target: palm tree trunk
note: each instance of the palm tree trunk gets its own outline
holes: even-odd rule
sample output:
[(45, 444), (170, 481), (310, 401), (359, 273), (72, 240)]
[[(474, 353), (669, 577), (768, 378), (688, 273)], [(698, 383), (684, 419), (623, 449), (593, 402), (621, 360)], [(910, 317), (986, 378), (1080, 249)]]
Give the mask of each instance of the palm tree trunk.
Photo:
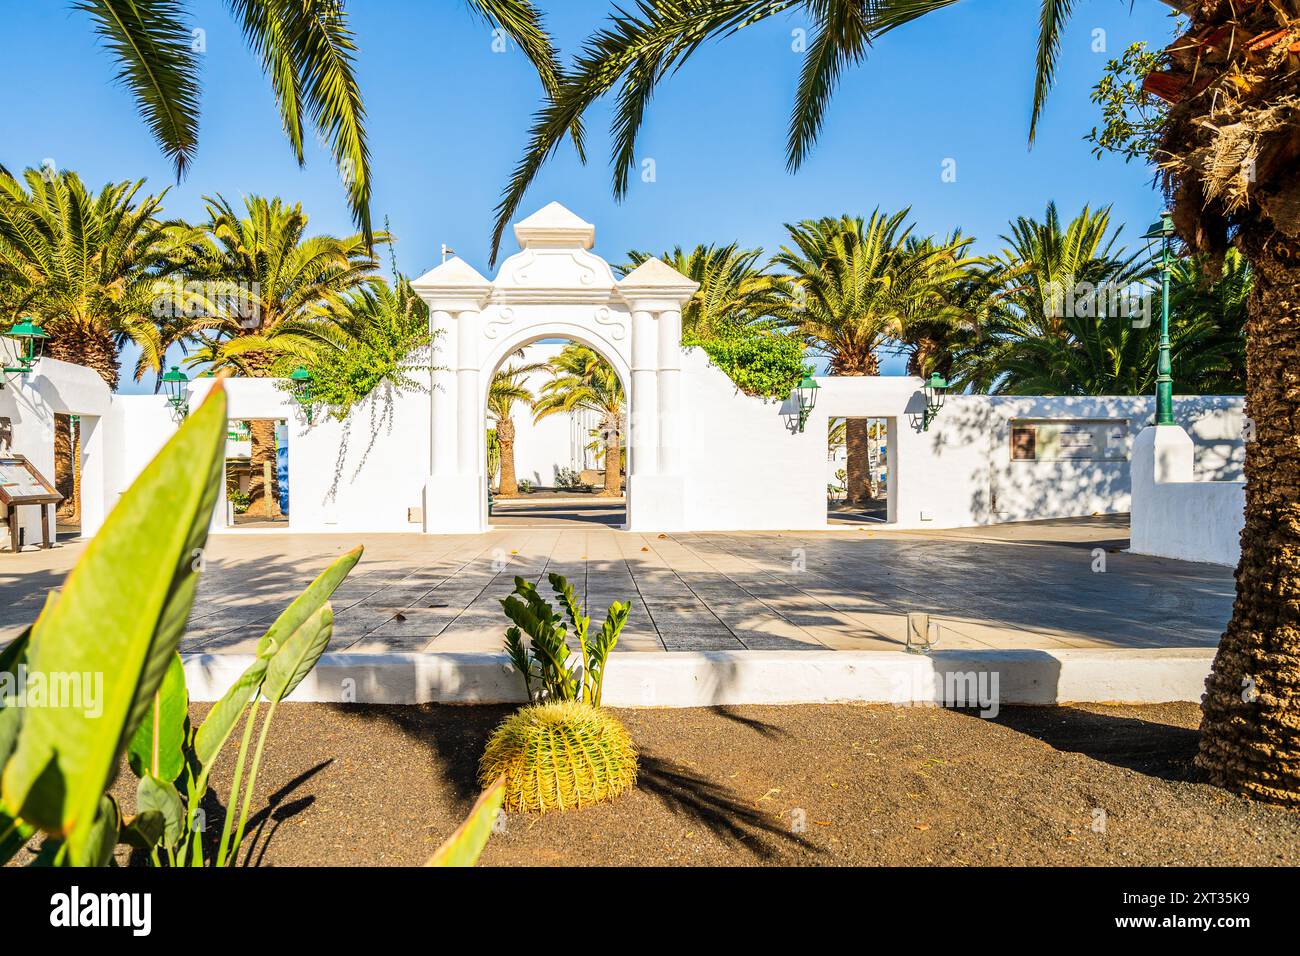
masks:
[(1247, 410), (1254, 427), (1254, 440), (1246, 445), (1246, 502), (1240, 561), (1236, 573), (1237, 596), (1232, 617), (1221, 640), (1203, 698), (1200, 747), (1196, 761), (1214, 784), (1270, 802), (1300, 806), (1300, 446), (1295, 435), (1300, 418), (1300, 393), (1295, 372), (1300, 366), (1300, 247), (1280, 233), (1257, 226), (1243, 232), (1243, 248), (1256, 275), (1249, 303), (1247, 346)]
[(52, 323), (51, 337), (46, 342), (44, 354), (53, 359), (87, 367), (98, 373), (113, 391), (117, 389), (119, 381), (118, 350), (112, 334), (99, 327), (89, 327), (70, 322)]
[(618, 497), (621, 493), (621, 446), (619, 429), (616, 424), (611, 426), (607, 422), (605, 432), (604, 475), (604, 485), (601, 496)]
[(516, 431), (511, 418), (498, 419), (496, 426), (497, 438), (500, 450), (500, 476), (498, 497), (513, 497), (518, 495), (518, 489), (514, 448)]
[[(260, 419), (249, 421), (251, 442), (250, 463), (249, 504), (246, 514), (251, 516), (273, 518), (281, 516), (279, 504), (275, 435), (275, 424), (273, 420)], [(268, 488), (264, 479), (268, 463), (270, 467), (270, 482)]]
[[(867, 439), (870, 420), (859, 418), (847, 418), (846, 423), (846, 499), (850, 504), (865, 501), (869, 493), (869, 464)], [(861, 355), (853, 356), (840, 355), (833, 357), (830, 368), (832, 375), (861, 376), (878, 374), (878, 362), (874, 354), (868, 351)]]

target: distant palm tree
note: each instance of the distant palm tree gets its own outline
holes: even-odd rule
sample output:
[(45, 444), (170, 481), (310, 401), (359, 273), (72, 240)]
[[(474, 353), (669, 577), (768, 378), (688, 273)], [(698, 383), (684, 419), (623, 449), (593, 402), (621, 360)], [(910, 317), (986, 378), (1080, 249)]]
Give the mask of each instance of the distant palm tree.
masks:
[[(199, 345), (187, 360), (190, 365), (206, 363), (213, 369), (230, 368), (239, 376), (274, 377), (289, 359), (309, 363), (321, 347), (324, 317), (335, 314), (346, 295), (375, 284), (377, 263), (370, 255), (364, 234), (341, 238), (307, 234), (308, 219), (299, 205), (256, 196), (246, 197), (242, 214), (222, 197), (205, 199), (209, 220), (184, 252), (184, 270), (188, 280), (211, 284), (207, 297), (220, 305), (195, 317), (191, 332)], [(274, 488), (265, 489), (263, 475), (275, 456), (274, 422), (265, 420), (250, 421), (251, 446), (250, 515), (278, 514)], [(377, 241), (387, 241), (387, 235), (378, 234)]]
[(0, 315), (5, 327), (27, 314), (37, 318), (50, 336), (45, 353), (52, 358), (91, 367), (115, 390), (120, 376), (118, 358), (121, 346), (129, 340), (140, 346), (142, 354), (135, 376), (161, 366), (163, 348), (154, 316), (159, 298), (161, 276), (174, 268), (174, 255), (194, 233), (180, 224), (160, 221), (163, 195), (138, 197), (144, 181), (109, 184), (96, 194), (89, 192), (75, 173), (27, 170), (22, 182), (0, 175)]
[[(910, 242), (912, 226), (906, 223), (909, 209), (890, 215), (877, 210), (868, 217), (823, 218), (786, 226), (793, 244), (783, 247), (773, 261), (789, 275), (788, 292), (778, 314), (814, 352), (827, 358), (831, 375), (878, 375), (880, 351), (889, 341), (896, 341), (923, 316), (937, 321), (943, 307), (942, 292), (967, 241), (959, 239), (957, 245)], [(868, 493), (868, 437), (866, 419), (850, 419), (847, 428), (847, 491), (850, 501), (862, 500)]]
[[(363, 101), (355, 71), (356, 44), (342, 0), (225, 0), (270, 79), (287, 138), (300, 165), (304, 162), (304, 122), (310, 122), (328, 145), (339, 168), (357, 226), (369, 240), (371, 180)], [(175, 166), (178, 178), (183, 176), (197, 153), (200, 119), (200, 63), (205, 44), (185, 0), (78, 0), (73, 5), (90, 16), (96, 32), (119, 65), (118, 79), (127, 86), (156, 141)], [(560, 78), (556, 58), (537, 11), (528, 0), (469, 0), (471, 9), (516, 42), (538, 70), (548, 96), (557, 92)], [(574, 123), (575, 141), (580, 146), (580, 127)]]
[[(901, 306), (897, 340), (908, 357), (906, 374), (926, 378), (935, 371), (946, 378), (952, 373), (954, 343), (979, 332), (980, 315), (970, 308), (968, 292), (972, 278), (983, 260), (967, 254), (973, 239), (956, 231), (943, 239), (908, 237), (906, 257), (914, 261), (925, 276), (917, 282), (917, 294), (906, 297)], [(911, 272), (910, 264), (903, 272)]]
[[(537, 396), (524, 384), (529, 375), (549, 369), (546, 363), (526, 363), (504, 367), (496, 372), (489, 386), (487, 405), (488, 416), (494, 423), (495, 438), (500, 475), (498, 483), (498, 496), (511, 497), (518, 495), (518, 488), (514, 450), (516, 431), (512, 416), (515, 404), (520, 403), (533, 407)], [(521, 351), (515, 354), (522, 358)], [(490, 470), (489, 479), (493, 476)]]
[[(656, 256), (678, 272), (698, 283), (699, 287), (682, 309), (682, 331), (685, 336), (709, 337), (733, 328), (769, 318), (780, 300), (775, 291), (784, 278), (768, 274), (759, 262), (763, 255), (763, 249), (742, 249), (735, 243), (723, 246), (699, 245), (688, 252), (680, 246)], [(627, 253), (631, 264), (616, 266), (623, 276), (655, 255), (648, 252), (634, 250)]]
[(569, 344), (548, 364), (555, 377), (544, 385), (534, 407), (535, 421), (560, 413), (569, 414), (582, 410), (594, 412), (600, 419), (599, 428), (605, 443), (603, 496), (617, 496), (621, 494), (622, 435), (624, 431), (625, 397), (621, 381), (612, 366), (591, 349), (583, 345)]
[[(1150, 260), (1144, 252), (1129, 254), (1119, 244), (1119, 229), (1112, 229), (1109, 207), (1094, 211), (1086, 207), (1067, 223), (1062, 222), (1055, 204), (1048, 204), (1044, 221), (1022, 216), (1011, 223), (1006, 250), (993, 260), (993, 270), (983, 277), (1002, 283), (997, 295), (979, 290), (977, 301), (991, 305), (978, 337), (970, 340), (954, 361), (953, 384), (970, 386), (976, 390), (1008, 394), (1139, 394), (1146, 380), (1154, 387), (1154, 336), (1148, 315), (1116, 313), (1115, 306), (1136, 303), (1152, 276)], [(1150, 359), (1150, 369), (1140, 366)]]

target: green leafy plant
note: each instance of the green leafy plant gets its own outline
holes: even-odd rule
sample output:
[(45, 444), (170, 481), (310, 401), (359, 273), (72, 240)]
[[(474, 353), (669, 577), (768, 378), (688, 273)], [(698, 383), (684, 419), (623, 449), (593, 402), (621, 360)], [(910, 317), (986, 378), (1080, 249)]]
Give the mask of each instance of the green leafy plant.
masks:
[[(590, 629), (591, 618), (584, 615), (573, 586), (562, 575), (550, 573), (548, 579), (563, 608), (563, 614), (556, 611), (531, 582), (516, 576), (514, 593), (501, 600), (503, 610), (513, 624), (506, 630), (505, 647), (512, 663), (522, 676), (530, 703), (545, 700), (585, 701), (595, 706), (600, 706), (606, 662), (630, 613), (630, 602), (611, 602), (604, 625), (593, 634)], [(567, 638), (569, 626), (577, 640), (578, 652), (570, 648)]]
[(717, 335), (702, 336), (697, 334), (683, 335), (683, 347), (700, 347), (713, 364), (723, 371), (743, 393), (771, 399), (786, 399), (806, 372), (811, 375), (812, 367), (806, 363), (802, 344), (792, 337), (773, 330), (750, 326), (731, 328)]

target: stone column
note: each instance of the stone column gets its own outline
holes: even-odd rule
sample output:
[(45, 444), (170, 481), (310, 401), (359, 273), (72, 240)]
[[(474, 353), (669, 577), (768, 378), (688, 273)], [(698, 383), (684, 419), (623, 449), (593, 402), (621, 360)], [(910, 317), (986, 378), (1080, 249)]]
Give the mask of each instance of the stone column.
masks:
[(484, 467), (480, 458), (480, 449), (483, 439), (483, 430), (479, 415), (479, 364), (477, 338), (479, 314), (477, 310), (462, 310), (457, 317), (457, 379), (458, 453), (459, 471), (464, 476), (478, 476)]
[(457, 414), (457, 355), (456, 326), (449, 311), (439, 310), (430, 313), (431, 330), (434, 334), (433, 371), (431, 386), (431, 474), (442, 476), (454, 474), (458, 471)]
[(632, 447), (629, 463), (629, 475), (652, 475), (657, 473), (657, 447), (658, 443), (657, 412), (657, 326), (652, 313), (645, 309), (632, 312), (632, 373), (631, 392), (628, 403)]
[(681, 374), (679, 345), (681, 331), (681, 315), (678, 309), (667, 309), (659, 312), (657, 320), (658, 332), (658, 369), (657, 381), (658, 427), (657, 458), (659, 473), (665, 475), (678, 475), (682, 469), (681, 446), (682, 436), (680, 414)]

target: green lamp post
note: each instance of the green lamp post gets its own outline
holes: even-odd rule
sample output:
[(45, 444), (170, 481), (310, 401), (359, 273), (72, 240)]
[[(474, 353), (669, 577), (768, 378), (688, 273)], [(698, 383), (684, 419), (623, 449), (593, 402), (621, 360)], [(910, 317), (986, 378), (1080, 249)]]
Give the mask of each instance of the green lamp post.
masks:
[(1142, 238), (1161, 241), (1161, 256), (1160, 261), (1162, 293), (1160, 334), (1156, 386), (1156, 425), (1174, 425), (1172, 400), (1173, 388), (1169, 318), (1170, 284), (1173, 260), (1172, 251), (1172, 240), (1175, 234), (1171, 213), (1167, 211), (1161, 213), (1160, 221), (1152, 225)]
[(811, 374), (806, 372), (795, 389), (798, 398), (799, 408), (798, 428), (799, 432), (803, 432), (808, 418), (815, 406), (820, 387)]
[(161, 381), (173, 419), (178, 423), (184, 420), (188, 413), (188, 388), (189, 378), (174, 364), (169, 370), (162, 375)]
[(937, 372), (933, 372), (925, 382), (922, 388), (926, 403), (922, 424), (922, 430), (928, 431), (929, 426), (945, 403), (946, 393), (950, 386), (946, 379)]
[(44, 342), (49, 337), (40, 326), (31, 318), (24, 318), (14, 323), (6, 336), (17, 343), (18, 347), (16, 355), (17, 366), (5, 366), (4, 370), (5, 374), (25, 374), (30, 372), (43, 353)]
[(289, 377), (292, 384), (292, 393), (304, 411), (308, 425), (312, 424), (312, 394), (311, 390), (312, 376), (309, 370), (302, 366), (298, 366), (291, 373)]

